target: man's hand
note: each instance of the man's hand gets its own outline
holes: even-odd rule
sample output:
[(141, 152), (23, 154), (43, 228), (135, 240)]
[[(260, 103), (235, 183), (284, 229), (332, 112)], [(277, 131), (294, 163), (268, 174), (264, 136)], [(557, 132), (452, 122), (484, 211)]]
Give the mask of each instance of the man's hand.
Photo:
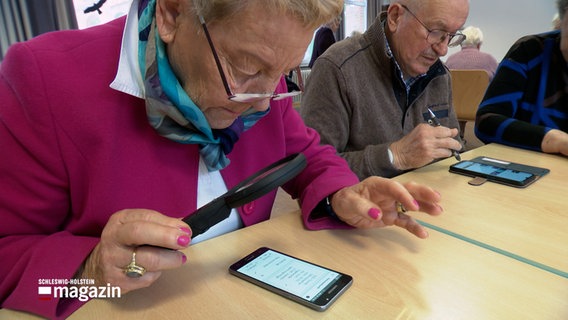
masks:
[(392, 143), (389, 147), (394, 157), (394, 166), (400, 170), (406, 170), (418, 168), (430, 163), (436, 159), (452, 156), (452, 150), (460, 151), (462, 148), (461, 144), (455, 139), (459, 132), (457, 128), (450, 128), (441, 126), (433, 127), (425, 123), (417, 126), (407, 135), (397, 141)]

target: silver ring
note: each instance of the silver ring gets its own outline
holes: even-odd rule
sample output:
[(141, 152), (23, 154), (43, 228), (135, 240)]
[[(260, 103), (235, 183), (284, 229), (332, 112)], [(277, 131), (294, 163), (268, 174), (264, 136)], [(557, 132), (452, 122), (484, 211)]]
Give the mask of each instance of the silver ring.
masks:
[(130, 263), (125, 267), (124, 272), (125, 273), (127, 277), (133, 278), (137, 278), (141, 277), (146, 273), (146, 269), (145, 268), (141, 266), (136, 264), (136, 249), (134, 249), (132, 255), (132, 259)]
[(399, 215), (402, 214), (406, 213), (407, 211), (407, 210), (401, 202), (396, 201), (395, 206), (396, 206), (396, 210)]

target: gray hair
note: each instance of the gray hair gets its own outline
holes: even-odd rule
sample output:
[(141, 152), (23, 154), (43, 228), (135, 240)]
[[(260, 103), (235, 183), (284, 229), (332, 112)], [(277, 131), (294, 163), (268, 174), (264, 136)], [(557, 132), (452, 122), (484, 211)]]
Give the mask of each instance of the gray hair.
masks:
[(562, 20), (564, 16), (566, 9), (568, 9), (568, 0), (558, 0), (556, 1), (559, 17), (559, 19)]
[(479, 45), (483, 42), (483, 35), (482, 31), (478, 28), (474, 26), (469, 26), (462, 30), (462, 34), (466, 35), (466, 39), (462, 42), (461, 46), (464, 47), (478, 46)]
[(227, 19), (245, 10), (253, 4), (261, 4), (266, 10), (268, 14), (283, 14), (290, 15), (301, 21), (304, 26), (315, 27), (319, 26), (331, 20), (339, 15), (343, 9), (343, 0), (192, 0), (194, 9), (198, 15), (202, 15), (206, 21)]

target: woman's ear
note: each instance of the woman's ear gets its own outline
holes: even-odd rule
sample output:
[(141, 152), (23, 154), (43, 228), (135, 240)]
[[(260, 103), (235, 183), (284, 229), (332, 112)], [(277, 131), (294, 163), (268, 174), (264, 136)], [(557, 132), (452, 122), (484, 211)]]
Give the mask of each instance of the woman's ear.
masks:
[(158, 0), (156, 6), (156, 23), (157, 31), (160, 37), (165, 44), (169, 43), (173, 41), (177, 29), (177, 25), (176, 21), (180, 13), (180, 5), (179, 0)]

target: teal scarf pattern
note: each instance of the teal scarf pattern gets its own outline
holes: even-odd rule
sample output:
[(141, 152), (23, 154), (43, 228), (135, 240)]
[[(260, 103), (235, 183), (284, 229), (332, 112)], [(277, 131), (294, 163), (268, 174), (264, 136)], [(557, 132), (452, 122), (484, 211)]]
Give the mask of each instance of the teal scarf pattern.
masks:
[(138, 10), (138, 32), (139, 36), (138, 55), (138, 60), (145, 87), (145, 96), (147, 118), (152, 127), (162, 136), (174, 141), (185, 144), (198, 144), (201, 155), (209, 171), (216, 171), (225, 168), (230, 162), (227, 156), (243, 132), (249, 129), (259, 120), (268, 113), (270, 109), (263, 112), (248, 111), (239, 117), (226, 129), (212, 129), (203, 113), (187, 94), (179, 82), (170, 65), (166, 53), (166, 48), (155, 29), (155, 16), (156, 0), (140, 0)]

